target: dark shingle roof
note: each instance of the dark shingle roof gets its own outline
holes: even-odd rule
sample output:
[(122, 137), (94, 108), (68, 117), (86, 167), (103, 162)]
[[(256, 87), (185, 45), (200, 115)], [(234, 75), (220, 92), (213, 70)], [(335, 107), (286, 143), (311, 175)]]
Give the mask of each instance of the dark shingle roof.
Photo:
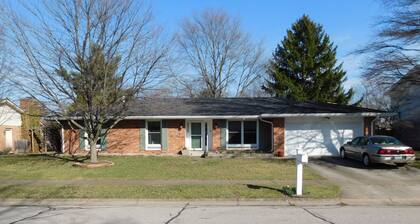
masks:
[(232, 116), (249, 115), (272, 114), (290, 114), (313, 113), (350, 113), (373, 112), (384, 112), (382, 111), (358, 107), (324, 103), (304, 102), (296, 102), (282, 98), (266, 97), (259, 97), (257, 98), (221, 98), (217, 99), (203, 98), (148, 98), (135, 101), (131, 103), (126, 112), (125, 116), (213, 116)]

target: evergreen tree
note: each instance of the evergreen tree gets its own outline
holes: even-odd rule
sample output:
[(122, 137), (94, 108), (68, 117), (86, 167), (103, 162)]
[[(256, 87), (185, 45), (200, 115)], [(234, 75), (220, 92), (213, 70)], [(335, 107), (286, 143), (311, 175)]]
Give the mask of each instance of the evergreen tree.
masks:
[(262, 89), (275, 96), (280, 96), (299, 101), (309, 101), (324, 102), (342, 104), (349, 104), (354, 94), (353, 89), (349, 89), (346, 93), (342, 86), (345, 79), (346, 72), (342, 68), (342, 64), (337, 65), (336, 52), (336, 48), (330, 40), (329, 36), (325, 33), (321, 25), (314, 22), (305, 14), (297, 22), (293, 24), (291, 29), (287, 31), (287, 35), (273, 53), (273, 58), (269, 61), (267, 72), (269, 77)]

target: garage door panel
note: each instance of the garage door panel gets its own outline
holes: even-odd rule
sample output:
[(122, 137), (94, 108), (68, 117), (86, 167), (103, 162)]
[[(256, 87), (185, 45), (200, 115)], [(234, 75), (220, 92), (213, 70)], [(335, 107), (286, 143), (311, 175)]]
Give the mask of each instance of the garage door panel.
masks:
[(285, 156), (292, 156), (296, 154), (296, 149), (302, 149), (311, 156), (332, 155), (338, 155), (340, 146), (362, 132), (362, 118), (297, 118), (286, 118), (285, 131)]

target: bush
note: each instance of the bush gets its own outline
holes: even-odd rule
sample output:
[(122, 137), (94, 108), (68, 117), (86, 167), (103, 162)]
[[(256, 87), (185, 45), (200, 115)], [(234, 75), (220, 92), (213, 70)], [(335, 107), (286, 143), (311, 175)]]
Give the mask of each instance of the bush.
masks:
[(11, 148), (6, 148), (2, 150), (0, 150), (0, 155), (5, 155), (9, 154), (12, 150)]

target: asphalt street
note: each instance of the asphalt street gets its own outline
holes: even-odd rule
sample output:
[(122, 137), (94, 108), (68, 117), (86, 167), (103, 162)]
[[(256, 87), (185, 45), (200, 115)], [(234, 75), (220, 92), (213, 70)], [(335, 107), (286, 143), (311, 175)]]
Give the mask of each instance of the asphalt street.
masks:
[(370, 224), (399, 223), (418, 223), (420, 219), (420, 207), (414, 206), (356, 205), (271, 205), (264, 203), (254, 203), (238, 205), (234, 203), (178, 202), (155, 202), (135, 204), (113, 203), (109, 202), (101, 206), (99, 201), (94, 205), (72, 205), (68, 203), (64, 205), (1, 205), (0, 210), (0, 223), (4, 224), (21, 223), (120, 223), (128, 224), (133, 223), (184, 223), (188, 224), (213, 223), (217, 224), (230, 223), (239, 223), (243, 224), (250, 223), (312, 223), (361, 224), (366, 223)]

